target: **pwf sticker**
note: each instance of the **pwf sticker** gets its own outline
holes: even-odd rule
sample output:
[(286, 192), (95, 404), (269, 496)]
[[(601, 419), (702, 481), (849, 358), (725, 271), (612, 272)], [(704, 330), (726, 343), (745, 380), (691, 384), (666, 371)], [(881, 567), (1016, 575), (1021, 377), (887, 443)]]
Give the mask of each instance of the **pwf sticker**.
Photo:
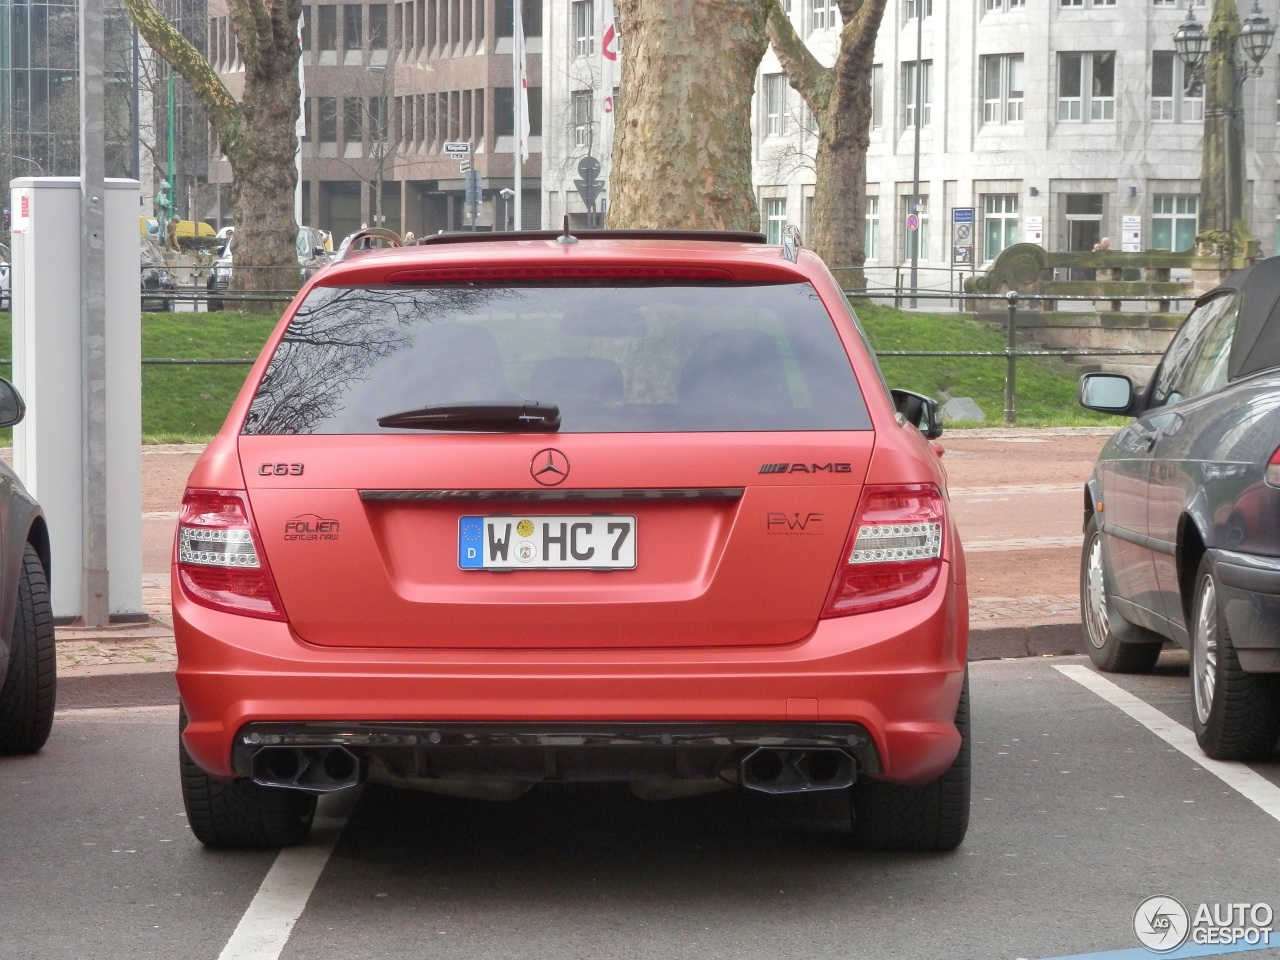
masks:
[(339, 537), (340, 522), (336, 520), (322, 518), (313, 514), (299, 516), (285, 522), (284, 539), (288, 541), (337, 541)]
[(1170, 953), (1189, 941), (1198, 945), (1247, 946), (1267, 947), (1272, 943), (1274, 912), (1267, 903), (1201, 903), (1193, 913), (1172, 897), (1160, 895), (1149, 897), (1141, 903), (1135, 912), (1133, 923), (1135, 934), (1144, 947), (1158, 954)]

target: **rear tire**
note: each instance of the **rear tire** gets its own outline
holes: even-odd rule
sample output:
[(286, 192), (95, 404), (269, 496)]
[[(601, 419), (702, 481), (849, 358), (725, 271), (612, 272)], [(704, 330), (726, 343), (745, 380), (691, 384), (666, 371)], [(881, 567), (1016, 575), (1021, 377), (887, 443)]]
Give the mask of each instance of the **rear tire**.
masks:
[(952, 764), (937, 780), (922, 786), (908, 786), (873, 780), (859, 781), (849, 788), (854, 818), (852, 832), (854, 846), (862, 850), (916, 852), (947, 851), (956, 849), (965, 837), (969, 821), (971, 796), (971, 730), (968, 677), (966, 672), (954, 722), (962, 738), (960, 750)]
[(25, 544), (17, 588), (17, 601), (8, 669), (0, 695), (0, 754), (29, 754), (39, 751), (46, 743), (51, 730), (56, 702), (56, 668), (55, 637), (48, 583), (43, 565), (35, 549), (29, 544)]
[(187, 723), (185, 711), (180, 708), (179, 733), (179, 752), (182, 794), (190, 828), (200, 843), (213, 848), (276, 848), (296, 845), (306, 839), (311, 829), (317, 802), (316, 795), (288, 789), (261, 786), (247, 779), (220, 779), (209, 775), (194, 762), (186, 751), (181, 734)]
[(1218, 760), (1253, 760), (1270, 756), (1280, 735), (1280, 675), (1248, 673), (1241, 668), (1218, 595), (1216, 578), (1208, 555), (1202, 558), (1196, 575), (1192, 614), (1191, 671), (1193, 707), (1193, 728), (1198, 742), (1205, 754)]
[(1155, 666), (1163, 647), (1163, 638), (1124, 620), (1114, 609), (1107, 586), (1107, 573), (1103, 550), (1102, 530), (1095, 514), (1086, 525), (1080, 572), (1080, 591), (1082, 630), (1086, 648), (1094, 665), (1104, 672), (1125, 673), (1146, 673)]

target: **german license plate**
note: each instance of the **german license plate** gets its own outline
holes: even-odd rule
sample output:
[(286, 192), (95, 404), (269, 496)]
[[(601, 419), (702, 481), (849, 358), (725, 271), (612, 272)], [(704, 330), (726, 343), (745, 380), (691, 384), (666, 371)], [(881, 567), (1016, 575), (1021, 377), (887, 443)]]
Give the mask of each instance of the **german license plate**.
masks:
[(636, 565), (636, 517), (623, 515), (553, 516), (462, 516), (459, 521), (459, 567), (464, 570), (503, 569), (634, 569)]

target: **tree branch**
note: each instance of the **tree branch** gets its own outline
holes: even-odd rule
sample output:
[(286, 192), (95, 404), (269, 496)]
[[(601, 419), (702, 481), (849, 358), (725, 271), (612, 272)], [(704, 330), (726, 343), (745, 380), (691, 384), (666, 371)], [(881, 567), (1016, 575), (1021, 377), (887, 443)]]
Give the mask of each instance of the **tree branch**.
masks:
[(783, 9), (779, 0), (768, 0), (767, 36), (792, 87), (799, 92), (813, 113), (824, 113), (827, 109), (832, 87), (832, 71), (816, 59), (796, 32), (789, 18)]
[(189, 85), (226, 151), (232, 149), (238, 134), (242, 115), (241, 107), (202, 54), (168, 21), (151, 0), (123, 0), (124, 6), (132, 22), (151, 47), (158, 52)]

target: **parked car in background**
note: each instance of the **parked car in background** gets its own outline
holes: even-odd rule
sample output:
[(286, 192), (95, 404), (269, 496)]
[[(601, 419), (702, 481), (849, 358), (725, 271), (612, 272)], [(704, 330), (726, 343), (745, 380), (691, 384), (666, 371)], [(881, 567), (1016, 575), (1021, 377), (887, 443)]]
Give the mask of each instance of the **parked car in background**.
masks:
[(12, 281), (11, 277), (12, 269), (12, 257), (8, 245), (0, 244), (0, 310), (8, 311), (12, 309)]
[(1149, 384), (1139, 391), (1126, 376), (1087, 373), (1080, 382), (1080, 402), (1090, 410), (1135, 417), (1107, 443), (1085, 488), (1085, 537), (1081, 569), (1081, 597), (1084, 632), (1093, 662), (1105, 671), (1149, 671), (1167, 639), (1190, 651), (1194, 732), (1205, 754), (1218, 759), (1251, 759), (1271, 754), (1280, 735), (1280, 258), (1272, 258), (1237, 273), (1198, 300), (1167, 349)]
[(963, 558), (933, 437), (942, 433), (936, 402), (888, 388), (840, 286), (815, 254), (753, 234), (658, 231), (571, 233), (563, 231), (432, 236), (410, 246), (363, 250), (360, 237), (293, 300), (217, 436), (194, 467), (179, 511), (172, 577), (181, 713), (180, 777), (191, 829), (208, 846), (283, 846), (307, 835), (318, 796), (368, 780), (471, 797), (513, 798), (541, 783), (628, 781), (639, 796), (656, 799), (737, 787), (774, 795), (831, 790), (851, 804), (855, 844), (871, 849), (946, 850), (961, 844), (969, 819), (968, 607)]
[(147, 237), (140, 237), (140, 280), (142, 309), (149, 311), (172, 311), (174, 307), (173, 297), (176, 293), (176, 284), (163, 252), (158, 245)]
[[(0, 600), (0, 755), (34, 753), (43, 747), (51, 731), (56, 697), (55, 635), (49, 594), (50, 544), (44, 513), (6, 462), (0, 461)], [(22, 421), (26, 411), (21, 395), (9, 381), (0, 378), (0, 427), (10, 427)]]
[[(330, 262), (331, 254), (326, 248), (324, 233), (316, 227), (300, 227), (296, 240), (296, 251), (300, 274), (303, 280), (308, 279)], [(233, 266), (234, 228), (231, 228), (222, 255), (213, 263), (206, 285), (208, 311), (222, 310), (225, 304), (219, 297), (225, 294), (230, 284)]]

